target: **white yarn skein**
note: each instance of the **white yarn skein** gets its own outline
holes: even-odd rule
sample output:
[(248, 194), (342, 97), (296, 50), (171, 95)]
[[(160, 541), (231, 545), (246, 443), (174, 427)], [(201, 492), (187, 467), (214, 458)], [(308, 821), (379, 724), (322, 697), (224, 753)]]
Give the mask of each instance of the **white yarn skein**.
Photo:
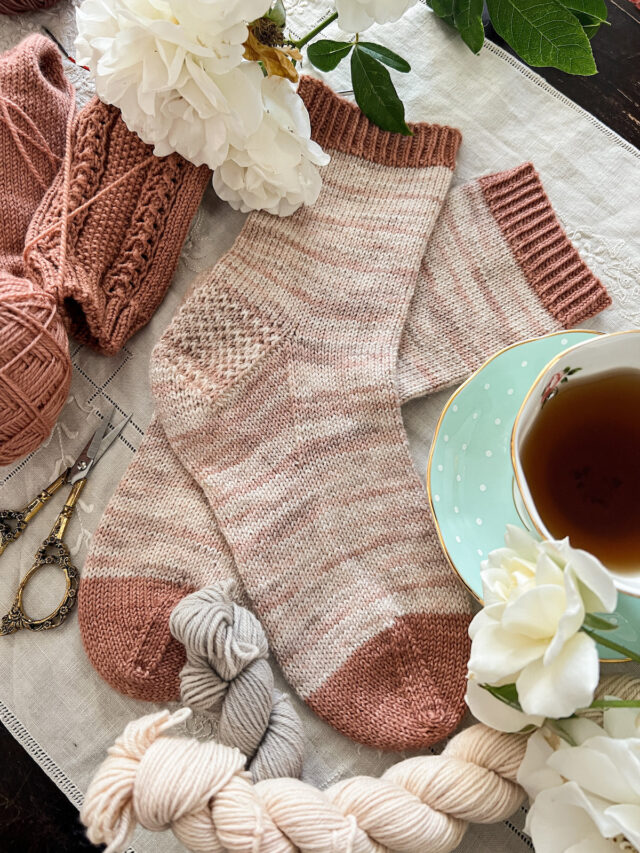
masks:
[(81, 814), (90, 841), (108, 844), (106, 853), (123, 851), (136, 823), (155, 831), (171, 828), (178, 839), (193, 853), (290, 853), (299, 849), (308, 853), (381, 853), (390, 849), (399, 853), (447, 853), (460, 843), (468, 822), (495, 822), (508, 817), (521, 803), (524, 793), (514, 780), (525, 749), (526, 737), (497, 732), (480, 724), (464, 730), (451, 740), (441, 755), (412, 758), (394, 765), (381, 778), (353, 777), (321, 791), (296, 779), (269, 779), (253, 784), (241, 752), (221, 744), (165, 735), (165, 730), (186, 718), (188, 708), (171, 715), (166, 710), (130, 723), (117, 740), (90, 785)]

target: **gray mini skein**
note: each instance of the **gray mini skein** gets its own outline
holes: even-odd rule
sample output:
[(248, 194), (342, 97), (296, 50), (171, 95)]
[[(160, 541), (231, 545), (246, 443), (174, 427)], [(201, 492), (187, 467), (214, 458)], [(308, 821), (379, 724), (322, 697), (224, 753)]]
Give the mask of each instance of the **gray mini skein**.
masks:
[(180, 674), (182, 700), (187, 706), (218, 715), (218, 740), (226, 745), (238, 747), (249, 759), (248, 767), (255, 781), (278, 777), (299, 777), (302, 769), (304, 742), (302, 725), (288, 697), (274, 689), (273, 673), (267, 660), (268, 645), (262, 626), (253, 614), (233, 601), (235, 582), (229, 580), (206, 587), (187, 596), (178, 603), (170, 616), (170, 629), (173, 636), (185, 646), (187, 661)]

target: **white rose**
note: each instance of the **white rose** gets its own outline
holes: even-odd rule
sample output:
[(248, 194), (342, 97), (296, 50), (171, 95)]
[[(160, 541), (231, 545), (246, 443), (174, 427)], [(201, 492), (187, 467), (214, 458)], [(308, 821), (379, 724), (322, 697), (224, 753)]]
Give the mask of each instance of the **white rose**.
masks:
[(587, 612), (611, 612), (616, 608), (617, 594), (610, 576), (599, 561), (588, 553), (570, 546), (568, 540), (536, 542), (528, 533), (509, 526), (505, 538), (506, 548), (492, 552), (482, 566), (482, 577), (486, 606), (473, 618), (469, 631), (472, 642), (469, 670), (470, 681), (475, 682), (468, 694), (469, 707), (486, 723), (499, 727), (499, 718), (491, 723), (491, 706), (499, 700), (482, 696), (486, 691), (476, 686), (482, 684), (497, 686), (515, 683), (521, 708), (528, 717), (562, 718), (591, 703), (599, 675), (599, 662), (595, 641), (580, 630)]
[(416, 0), (335, 0), (335, 7), (338, 14), (338, 24), (343, 31), (349, 33), (363, 32), (374, 23), (383, 24), (397, 21), (409, 8), (415, 4)]
[(636, 850), (640, 850), (640, 717), (638, 709), (613, 709), (605, 710), (602, 728), (582, 717), (562, 723), (577, 747), (571, 745), (542, 729), (529, 738), (525, 757), (518, 771), (518, 780), (533, 802), (527, 818), (526, 828), (532, 838), (536, 853), (618, 853), (622, 849), (631, 849), (619, 843), (624, 839)]
[(242, 147), (231, 146), (227, 158), (214, 173), (213, 184), (217, 194), (234, 208), (246, 212), (250, 210), (265, 210), (280, 216), (288, 216), (304, 204), (309, 205), (315, 203), (321, 188), (321, 180), (316, 165), (326, 165), (330, 157), (312, 140), (309, 118), (305, 105), (290, 82), (283, 77), (269, 77), (262, 80), (264, 111), (263, 118), (257, 130), (247, 138)]
[(86, 0), (77, 10), (78, 35), (76, 42), (78, 61), (89, 66), (101, 99), (120, 108), (125, 123), (161, 156), (176, 152), (197, 165), (206, 164), (215, 169), (224, 159), (231, 144), (238, 145), (260, 125), (263, 109), (260, 89), (262, 74), (258, 64), (243, 61), (243, 43), (248, 36), (247, 22), (261, 16), (270, 7), (267, 0)]

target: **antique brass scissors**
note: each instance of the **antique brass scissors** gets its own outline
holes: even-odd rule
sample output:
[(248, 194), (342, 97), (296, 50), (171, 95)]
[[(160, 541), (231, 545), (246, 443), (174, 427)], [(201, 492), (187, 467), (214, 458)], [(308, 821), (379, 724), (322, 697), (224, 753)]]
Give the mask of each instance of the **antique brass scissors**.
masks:
[[(36, 553), (33, 565), (21, 580), (13, 603), (9, 611), (0, 621), (0, 635), (10, 634), (22, 629), (41, 631), (57, 627), (64, 621), (75, 604), (78, 586), (78, 571), (71, 561), (70, 554), (63, 537), (77, 501), (87, 481), (87, 477), (130, 420), (130, 415), (105, 435), (108, 424), (112, 421), (116, 410), (114, 406), (110, 414), (96, 430), (74, 463), (21, 510), (0, 510), (0, 554), (21, 536), (31, 520), (64, 484), (72, 485), (70, 493), (49, 534)], [(65, 594), (55, 610), (41, 619), (30, 618), (24, 611), (22, 600), (25, 587), (37, 571), (45, 565), (57, 565), (63, 570), (66, 582)]]

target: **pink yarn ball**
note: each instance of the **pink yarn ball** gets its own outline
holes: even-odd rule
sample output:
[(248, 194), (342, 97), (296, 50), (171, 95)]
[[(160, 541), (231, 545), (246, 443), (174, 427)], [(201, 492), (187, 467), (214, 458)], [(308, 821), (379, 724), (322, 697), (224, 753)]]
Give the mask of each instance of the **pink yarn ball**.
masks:
[(0, 465), (7, 465), (33, 451), (48, 437), (67, 398), (71, 377), (71, 366), (67, 336), (52, 297), (41, 291), (36, 290), (31, 281), (2, 272), (0, 276)]
[(51, 7), (56, 4), (59, 0), (0, 0), (0, 14), (10, 15), (23, 12), (43, 10)]

